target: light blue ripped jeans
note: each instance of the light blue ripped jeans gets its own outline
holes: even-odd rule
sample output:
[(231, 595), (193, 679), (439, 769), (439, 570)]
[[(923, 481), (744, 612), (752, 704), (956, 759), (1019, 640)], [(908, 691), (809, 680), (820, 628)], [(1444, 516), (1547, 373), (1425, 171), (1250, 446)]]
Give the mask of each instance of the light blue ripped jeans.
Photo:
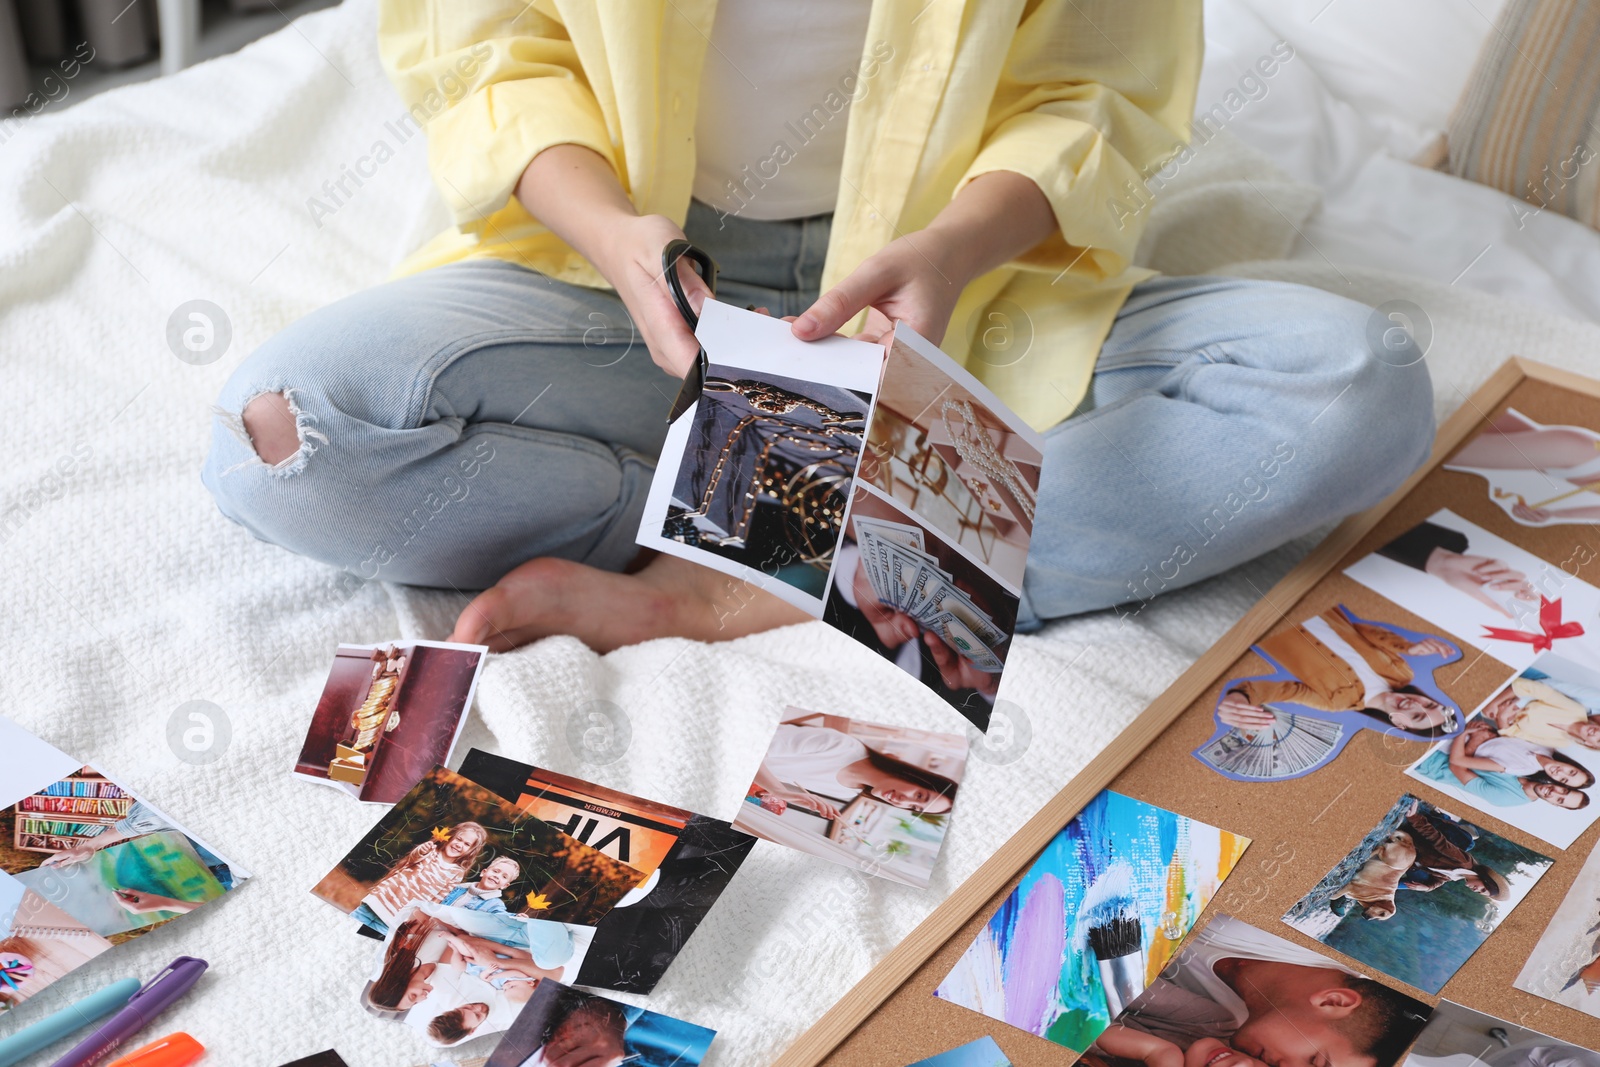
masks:
[[(634, 539), (677, 382), (654, 366), (614, 293), (571, 286), (503, 261), (461, 262), (388, 283), (336, 302), (294, 323), (246, 358), (223, 389), (203, 478), (224, 514), (260, 538), (368, 578), (466, 590), (482, 589), (525, 560), (552, 555), (619, 571), (637, 555)], [(1426, 459), (1432, 442), (1431, 387), (1424, 365), (1399, 352), (1376, 359), (1364, 335), (1370, 308), (1325, 292), (1297, 285), (1215, 277), (1160, 277), (1136, 287), (1103, 346), (1090, 393), (1074, 416), (1051, 428), (1019, 627), (1034, 630), (1045, 620), (1136, 601), (1209, 577), (1384, 497)], [(793, 315), (816, 299), (830, 219), (745, 221), (693, 204), (685, 232), (720, 263), (719, 298)], [(298, 420), (301, 448), (274, 468), (257, 458), (239, 417), (249, 399), (268, 392), (286, 392)]]

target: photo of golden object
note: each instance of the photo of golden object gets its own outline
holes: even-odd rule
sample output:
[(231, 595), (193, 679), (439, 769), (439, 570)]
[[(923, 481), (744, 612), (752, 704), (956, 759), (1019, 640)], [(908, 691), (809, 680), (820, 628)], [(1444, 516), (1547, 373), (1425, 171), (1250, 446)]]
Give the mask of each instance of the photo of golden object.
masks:
[(361, 786), (371, 768), (372, 758), (383, 736), (398, 726), (400, 719), (395, 706), (407, 658), (391, 645), (386, 649), (373, 650), (372, 657), (374, 661), (372, 680), (362, 702), (353, 713), (344, 736), (336, 745), (336, 756), (329, 764), (329, 775), (332, 780)]

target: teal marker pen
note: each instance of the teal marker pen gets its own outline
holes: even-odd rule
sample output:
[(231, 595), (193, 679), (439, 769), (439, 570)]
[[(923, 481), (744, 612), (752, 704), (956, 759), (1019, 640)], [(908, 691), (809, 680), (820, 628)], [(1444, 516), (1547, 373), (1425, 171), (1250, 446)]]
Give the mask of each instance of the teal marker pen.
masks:
[(112, 984), (16, 1033), (0, 1040), (0, 1067), (12, 1067), (34, 1053), (124, 1007), (142, 985), (137, 978), (130, 978)]

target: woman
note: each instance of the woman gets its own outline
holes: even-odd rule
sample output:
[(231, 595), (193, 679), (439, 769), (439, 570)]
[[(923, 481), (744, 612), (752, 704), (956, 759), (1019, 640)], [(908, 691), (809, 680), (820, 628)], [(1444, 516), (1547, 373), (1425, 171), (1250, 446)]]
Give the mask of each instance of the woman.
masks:
[(1292, 677), (1286, 680), (1253, 678), (1232, 682), (1221, 698), (1216, 711), (1219, 721), (1246, 732), (1272, 726), (1276, 717), (1265, 705), (1284, 702), (1324, 711), (1358, 713), (1421, 738), (1447, 737), (1459, 729), (1458, 711), (1413, 685), (1414, 671), (1409, 659), (1416, 657), (1454, 658), (1459, 652), (1448, 642), (1432, 636), (1415, 642), (1386, 627), (1354, 620), (1336, 606), (1305, 622), (1258, 641), (1255, 649)]
[[(1199, 0), (988, 0), (983, 4), (845, 0), (817, 4), (385, 0), (378, 23), (385, 67), (428, 138), (430, 164), (455, 225), (402, 266), (404, 277), (311, 313), (250, 354), (224, 387), (203, 478), (225, 515), (261, 537), (368, 578), (486, 591), (462, 612), (452, 638), (505, 649), (552, 634), (575, 635), (600, 651), (668, 635), (722, 641), (807, 618), (775, 596), (749, 588), (730, 612), (726, 577), (670, 555), (640, 555), (634, 543), (672, 400), (698, 349), (662, 274), (662, 248), (686, 235), (721, 264), (719, 298), (789, 316), (801, 341), (857, 330), (874, 339), (897, 319), (940, 344), (1049, 437), (1019, 628), (1156, 594), (1221, 572), (1384, 497), (1428, 456), (1433, 428), (1428, 370), (1411, 339), (1377, 357), (1366, 338), (1371, 308), (1306, 286), (1232, 278), (1159, 278), (1131, 264), (1163, 166), (1185, 164), (1203, 42)], [(1204, 526), (1205, 545), (1168, 575), (1164, 564)], [(693, 305), (708, 287), (679, 265)], [(1260, 63), (1271, 69), (1294, 55), (1286, 44)]]
[(1595, 776), (1590, 770), (1549, 748), (1495, 735), (1482, 720), (1474, 720), (1467, 730), (1453, 739), (1448, 749), (1436, 748), (1413, 768), (1419, 776), (1451, 786), (1495, 807), (1517, 806), (1538, 801), (1574, 811), (1588, 807), (1590, 796), (1582, 791), (1594, 784)]
[(800, 725), (782, 722), (754, 779), (755, 795), (762, 797), (763, 806), (780, 813), (790, 803), (830, 820), (839, 818), (840, 808), (833, 799), (851, 798), (863, 792), (891, 806), (929, 815), (950, 811), (958, 787), (954, 781), (873, 749), (857, 738), (830, 727)]
[(454, 930), (434, 916), (418, 913), (402, 922), (391, 937), (378, 978), (369, 984), (364, 997), (368, 1007), (382, 1011), (406, 1011), (424, 1001), (433, 991), (435, 981), (445, 978), (450, 972), (471, 974), (484, 980), (518, 1004), (525, 1001), (539, 978), (561, 978), (561, 968), (549, 969), (538, 967), (530, 951)]
[(1600, 751), (1600, 723), (1590, 717), (1589, 707), (1544, 681), (1519, 675), (1479, 712), (1502, 738), (1513, 738), (1532, 744), (1556, 749), (1575, 745)]

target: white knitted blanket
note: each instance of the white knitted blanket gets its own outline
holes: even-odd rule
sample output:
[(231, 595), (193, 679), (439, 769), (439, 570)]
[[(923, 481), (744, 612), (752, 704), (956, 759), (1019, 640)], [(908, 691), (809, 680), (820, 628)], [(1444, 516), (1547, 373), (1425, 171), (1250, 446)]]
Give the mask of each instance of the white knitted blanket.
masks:
[[(352, 585), (332, 570), (255, 541), (219, 516), (197, 479), (215, 394), (237, 360), (295, 317), (382, 279), (400, 256), (442, 225), (418, 137), (401, 144), (387, 124), (404, 111), (376, 61), (373, 0), (350, 0), (223, 59), (0, 129), (0, 349), (7, 414), (0, 422), (0, 601), (9, 632), (0, 644), (0, 709), (57, 746), (105, 765), (257, 875), (235, 895), (99, 959), (32, 1006), (33, 1018), (117, 977), (150, 974), (180, 952), (211, 960), (211, 977), (158, 1027), (196, 1034), (222, 1063), (265, 1067), (333, 1046), (355, 1067), (403, 1067), (429, 1058), (410, 1030), (368, 1017), (355, 1003), (375, 947), (308, 891), (378, 814), (289, 773), (336, 643), (446, 635), (462, 598), (377, 584)], [(1224, 578), (1163, 598), (1130, 622), (1104, 615), (1064, 622), (1016, 642), (993, 735), (972, 768), (932, 887), (922, 891), (865, 877), (762, 842), (649, 1005), (719, 1030), (711, 1063), (762, 1065), (831, 1004), (1198, 655), (1310, 546), (1303, 540)], [(731, 817), (785, 704), (899, 723), (960, 725), (939, 699), (818, 622), (714, 646), (665, 639), (598, 657), (574, 639), (550, 639), (488, 663), (464, 742), (721, 817)], [(1437, 284), (1279, 262), (1316, 198), (1229, 139), (1220, 137), (1180, 174), (1154, 223), (1145, 258), (1172, 269), (1233, 271), (1318, 284), (1372, 303), (1403, 296), (1425, 307), (1437, 331), (1431, 359), (1441, 415), (1513, 352), (1580, 369), (1600, 347), (1600, 329)], [(199, 367), (176, 359), (165, 338), (170, 313), (193, 298), (214, 301), (231, 321), (232, 344), (221, 361)], [(231, 726), (225, 752), (206, 766), (185, 761), (167, 738), (174, 710), (192, 699), (216, 703)], [(393, 152), (348, 195), (332, 206), (325, 188), (363, 158)]]

